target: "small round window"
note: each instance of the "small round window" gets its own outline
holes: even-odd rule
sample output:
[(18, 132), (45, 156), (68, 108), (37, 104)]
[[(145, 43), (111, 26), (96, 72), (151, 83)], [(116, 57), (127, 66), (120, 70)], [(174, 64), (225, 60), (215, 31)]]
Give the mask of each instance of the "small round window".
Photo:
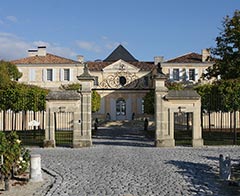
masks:
[(120, 76), (122, 77), (119, 77), (119, 82), (121, 86), (124, 86), (126, 83), (126, 78), (124, 76)]

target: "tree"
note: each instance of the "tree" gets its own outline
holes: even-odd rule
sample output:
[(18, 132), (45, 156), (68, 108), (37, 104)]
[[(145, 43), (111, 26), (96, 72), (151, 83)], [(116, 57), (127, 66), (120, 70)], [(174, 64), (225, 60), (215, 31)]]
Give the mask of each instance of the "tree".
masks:
[(144, 98), (144, 113), (149, 114), (154, 114), (154, 110), (155, 98), (155, 92), (156, 91), (152, 90), (146, 94)]
[(1, 90), (0, 91), (0, 110), (4, 110), (5, 111), (9, 109), (15, 112), (21, 111), (25, 111), (29, 110), (34, 111), (43, 111), (45, 108), (45, 103), (46, 103), (45, 99), (48, 92), (48, 90), (32, 85), (27, 85), (15, 82), (12, 82), (9, 84), (9, 88)]
[(4, 89), (8, 88), (11, 81), (17, 81), (20, 77), (21, 79), (22, 74), (15, 65), (9, 62), (8, 62), (1, 60), (0, 63), (0, 89)]
[(184, 84), (186, 86), (188, 85), (178, 82), (173, 82), (169, 80), (168, 79), (165, 83), (165, 85), (168, 89), (169, 90), (183, 90), (184, 88)]
[(71, 83), (73, 84), (69, 84), (63, 85), (63, 84), (60, 86), (60, 90), (76, 90), (76, 91), (80, 89), (81, 85), (78, 83)]
[(100, 110), (101, 102), (101, 95), (100, 97), (99, 93), (97, 93), (94, 89), (92, 92), (92, 112), (96, 112)]
[(223, 27), (222, 31), (221, 31), (219, 36), (216, 39), (216, 48), (211, 48), (211, 53), (213, 56), (215, 60), (215, 64), (207, 69), (208, 73), (204, 75), (205, 77), (209, 78), (221, 76), (221, 79), (235, 79), (240, 77), (240, 11), (236, 10), (232, 18), (228, 16), (225, 17), (222, 25)]
[[(92, 93), (92, 112), (96, 112), (99, 111), (101, 104), (101, 97), (99, 93), (95, 90), (93, 90)], [(73, 84), (61, 85), (60, 88), (62, 90), (79, 90), (81, 86), (81, 84), (77, 83), (71, 83)]]

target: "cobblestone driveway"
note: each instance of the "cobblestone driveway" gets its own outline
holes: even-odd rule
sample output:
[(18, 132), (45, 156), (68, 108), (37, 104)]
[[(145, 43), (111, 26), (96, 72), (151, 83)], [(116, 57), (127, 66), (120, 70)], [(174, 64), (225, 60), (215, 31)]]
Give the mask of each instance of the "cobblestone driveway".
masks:
[(230, 154), (233, 159), (239, 159), (240, 147), (210, 147), (194, 148), (186, 147), (164, 148), (153, 148), (153, 141), (148, 141), (141, 133), (143, 132), (137, 132), (128, 128), (110, 127), (111, 128), (98, 130), (98, 134), (94, 138), (94, 146), (90, 148), (76, 149), (65, 148), (47, 149), (33, 149), (31, 153), (40, 153), (42, 158), (42, 166), (54, 176), (51, 180), (55, 183), (49, 188), (46, 184), (42, 189), (42, 193), (39, 192), (35, 195), (60, 196), (125, 196), (155, 196), (160, 195), (165, 196), (212, 195), (220, 196), (238, 194), (235, 192), (229, 192), (229, 188), (224, 188), (223, 183), (219, 182), (218, 177), (218, 157), (221, 152), (223, 155)]

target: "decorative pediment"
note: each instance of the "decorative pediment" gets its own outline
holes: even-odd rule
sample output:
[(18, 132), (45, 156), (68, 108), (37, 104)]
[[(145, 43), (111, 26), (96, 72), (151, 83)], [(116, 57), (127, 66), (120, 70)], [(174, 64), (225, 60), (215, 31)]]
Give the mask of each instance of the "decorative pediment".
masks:
[(126, 71), (131, 73), (135, 73), (139, 72), (140, 69), (129, 63), (122, 60), (119, 60), (111, 64), (103, 69), (103, 72), (113, 72)]

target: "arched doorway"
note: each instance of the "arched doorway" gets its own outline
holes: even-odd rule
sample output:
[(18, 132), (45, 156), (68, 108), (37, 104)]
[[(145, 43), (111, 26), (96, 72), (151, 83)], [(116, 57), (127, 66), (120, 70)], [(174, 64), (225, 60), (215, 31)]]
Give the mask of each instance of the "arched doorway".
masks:
[(122, 98), (120, 98), (116, 100), (116, 119), (119, 120), (125, 120), (126, 118), (126, 101)]

